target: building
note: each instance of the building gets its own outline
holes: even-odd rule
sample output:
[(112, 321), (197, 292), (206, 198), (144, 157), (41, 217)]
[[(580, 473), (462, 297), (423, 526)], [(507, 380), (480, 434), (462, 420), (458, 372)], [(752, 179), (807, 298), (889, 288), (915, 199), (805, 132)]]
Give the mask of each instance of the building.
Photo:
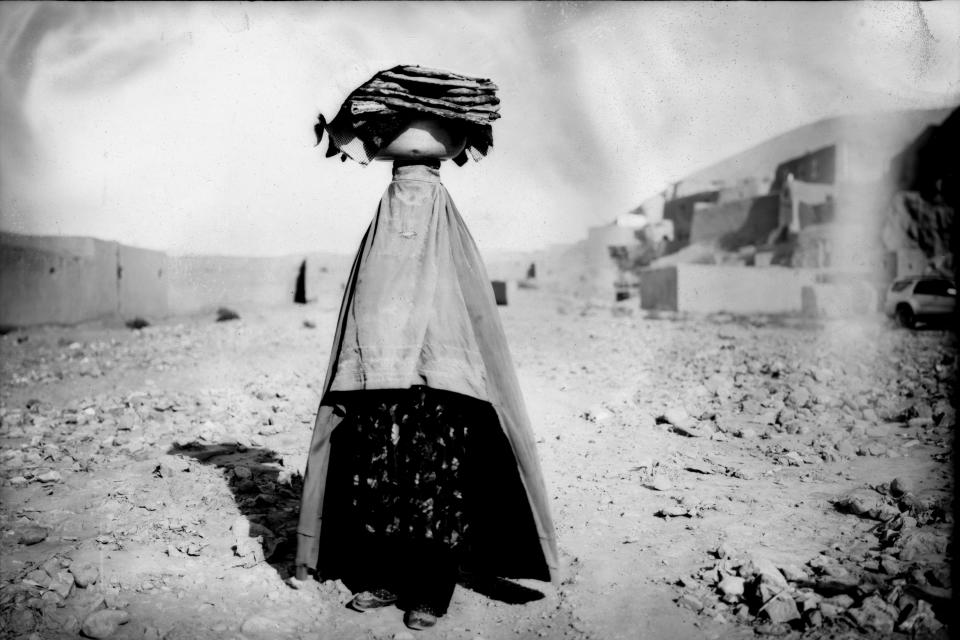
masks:
[[(670, 255), (653, 263), (650, 270), (641, 272), (642, 306), (694, 310), (708, 290), (730, 294), (748, 280), (756, 292), (787, 275), (769, 274), (773, 280), (755, 280), (768, 276), (741, 269), (787, 266), (801, 269), (808, 279), (817, 273), (814, 285), (794, 278), (790, 282), (815, 294), (819, 284), (840, 281), (879, 290), (896, 274), (880, 231), (899, 187), (935, 192), (940, 200), (957, 181), (956, 124), (948, 109), (834, 117), (799, 127), (693, 173), (678, 182), (664, 205), (664, 218), (673, 221), (677, 232)], [(902, 197), (901, 217), (926, 217), (935, 207), (923, 205), (923, 216), (914, 216), (918, 196)], [(778, 311), (792, 312), (801, 304), (792, 293), (780, 302)], [(728, 311), (757, 312), (744, 288), (743, 305)], [(734, 304), (736, 296), (722, 295), (714, 302), (720, 307)], [(933, 216), (942, 223), (946, 218), (938, 208)], [(724, 269), (711, 270), (711, 265), (724, 265)], [(911, 262), (897, 258), (896, 264)]]

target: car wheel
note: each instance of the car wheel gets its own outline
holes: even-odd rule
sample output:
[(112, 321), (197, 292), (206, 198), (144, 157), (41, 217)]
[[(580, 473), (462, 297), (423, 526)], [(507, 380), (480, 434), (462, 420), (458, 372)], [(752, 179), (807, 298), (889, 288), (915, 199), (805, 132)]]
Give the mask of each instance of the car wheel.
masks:
[(896, 311), (896, 315), (898, 323), (901, 327), (910, 328), (914, 328), (916, 322), (914, 313), (909, 305), (900, 305)]

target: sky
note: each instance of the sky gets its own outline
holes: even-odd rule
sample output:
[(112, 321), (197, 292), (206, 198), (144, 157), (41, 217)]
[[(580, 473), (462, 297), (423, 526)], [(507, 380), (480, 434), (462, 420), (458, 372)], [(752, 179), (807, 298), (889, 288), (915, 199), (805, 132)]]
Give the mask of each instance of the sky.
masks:
[(494, 149), (482, 162), (442, 166), (441, 175), (481, 250), (526, 250), (582, 240), (590, 226), (606, 223), (689, 173), (785, 131), (822, 118), (851, 113), (945, 107), (960, 104), (960, 3), (635, 3), (631, 2), (285, 3), (28, 3), (0, 2), (0, 230), (31, 234), (91, 236), (179, 254), (278, 255), (315, 251), (353, 253), (390, 179), (390, 163), (357, 164), (324, 157), (326, 138), (318, 148), (312, 129), (319, 111), (331, 118), (347, 94), (377, 71), (398, 64), (417, 64), (491, 79), (499, 86), (502, 118), (494, 124)]

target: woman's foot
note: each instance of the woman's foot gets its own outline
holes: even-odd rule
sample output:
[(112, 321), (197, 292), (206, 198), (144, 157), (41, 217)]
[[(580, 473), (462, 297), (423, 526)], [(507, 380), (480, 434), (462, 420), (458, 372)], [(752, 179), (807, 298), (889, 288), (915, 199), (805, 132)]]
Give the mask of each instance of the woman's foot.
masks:
[(392, 592), (386, 589), (375, 589), (371, 591), (364, 591), (357, 594), (350, 602), (348, 606), (358, 611), (364, 611), (393, 605), (397, 600), (397, 596)]
[(404, 622), (407, 627), (416, 630), (421, 630), (432, 627), (436, 624), (438, 617), (433, 611), (426, 607), (415, 607), (407, 611), (404, 616)]

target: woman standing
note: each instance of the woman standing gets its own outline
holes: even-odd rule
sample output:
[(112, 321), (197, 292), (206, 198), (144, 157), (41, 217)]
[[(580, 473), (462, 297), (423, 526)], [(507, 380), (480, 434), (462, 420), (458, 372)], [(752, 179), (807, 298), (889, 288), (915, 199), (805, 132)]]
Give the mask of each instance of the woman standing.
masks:
[[(416, 67), (398, 67), (378, 74), (351, 94), (335, 121), (318, 125), (330, 135), (331, 150), (366, 163), (373, 157), (394, 160), (393, 177), (356, 256), (344, 296), (308, 460), (298, 531), (297, 574), (303, 580), (311, 568), (324, 578), (342, 578), (355, 594), (350, 606), (362, 610), (396, 604), (406, 610), (404, 622), (414, 630), (432, 626), (447, 609), (461, 568), (498, 576), (550, 580), (556, 578), (557, 556), (553, 527), (533, 437), (489, 281), (475, 245), (439, 177), (440, 160), (483, 157), (492, 142), (489, 125), (496, 113), (495, 87), (488, 81)], [(370, 102), (387, 107), (383, 119), (370, 123)]]

